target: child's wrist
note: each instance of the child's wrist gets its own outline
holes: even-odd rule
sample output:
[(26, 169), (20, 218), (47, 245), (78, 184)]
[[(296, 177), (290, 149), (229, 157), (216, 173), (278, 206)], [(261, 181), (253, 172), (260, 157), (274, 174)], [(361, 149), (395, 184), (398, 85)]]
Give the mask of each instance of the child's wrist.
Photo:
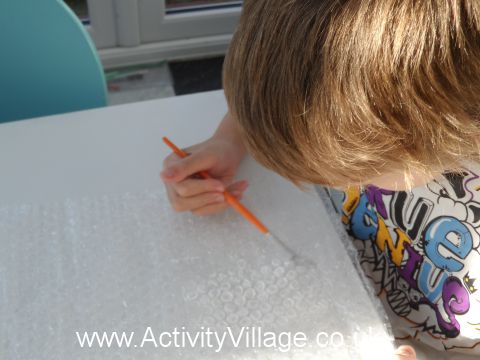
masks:
[(214, 140), (224, 141), (230, 144), (235, 148), (235, 152), (239, 159), (240, 160), (245, 156), (247, 152), (236, 123), (235, 120), (230, 112), (228, 112), (215, 132), (211, 139)]

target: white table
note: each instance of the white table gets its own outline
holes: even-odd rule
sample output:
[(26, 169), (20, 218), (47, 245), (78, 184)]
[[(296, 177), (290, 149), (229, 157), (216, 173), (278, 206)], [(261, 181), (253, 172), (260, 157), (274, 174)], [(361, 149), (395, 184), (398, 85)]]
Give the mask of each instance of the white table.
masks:
[(3, 203), (36, 202), (59, 200), (69, 196), (79, 196), (160, 188), (158, 173), (161, 169), (162, 161), (168, 150), (159, 139), (166, 134), (175, 141), (185, 144), (194, 143), (204, 139), (212, 133), (225, 112), (226, 107), (222, 92), (212, 92), (200, 96), (178, 97), (113, 107), (103, 109), (11, 123), (1, 125), (0, 136), (0, 160), (2, 175), (0, 179), (0, 198)]
[[(207, 219), (196, 219), (188, 215), (173, 214), (169, 209), (158, 174), (168, 150), (160, 141), (165, 134), (181, 146), (204, 140), (212, 133), (227, 108), (221, 91), (192, 95), (30, 120), (0, 125), (0, 214), (7, 217), (0, 225), (0, 359), (88, 359), (215, 358), (307, 358), (311, 352), (285, 354), (277, 351), (237, 351), (230, 349), (219, 355), (208, 351), (141, 349), (81, 349), (76, 342), (74, 331), (143, 331), (149, 324), (163, 329), (184, 324), (218, 326), (255, 319), (252, 314), (260, 315), (259, 324), (311, 333), (333, 332), (338, 324), (359, 324), (372, 327), (375, 335), (386, 336), (382, 322), (354, 270), (321, 202), (311, 193), (303, 193), (275, 175), (267, 172), (248, 160), (239, 172), (253, 183), (244, 201), (268, 224), (303, 255), (326, 262), (337, 259), (321, 274), (289, 261), (274, 244), (268, 243), (233, 212)], [(247, 303), (236, 303), (235, 293), (231, 285), (246, 297)], [(282, 293), (282, 278), (288, 279), (294, 286)], [(327, 320), (315, 320), (316, 314), (340, 317)], [(377, 347), (389, 348), (388, 339), (380, 339)], [(347, 302), (362, 309), (353, 312), (344, 306)], [(327, 358), (333, 354), (327, 351), (318, 353), (316, 358)], [(338, 358), (347, 358), (350, 350), (338, 351)], [(243, 288), (237, 289), (233, 284), (241, 280)], [(350, 283), (338, 281), (346, 276)], [(341, 319), (342, 311), (350, 314)], [(334, 290), (340, 298), (331, 297)], [(229, 309), (236, 305), (236, 313)]]

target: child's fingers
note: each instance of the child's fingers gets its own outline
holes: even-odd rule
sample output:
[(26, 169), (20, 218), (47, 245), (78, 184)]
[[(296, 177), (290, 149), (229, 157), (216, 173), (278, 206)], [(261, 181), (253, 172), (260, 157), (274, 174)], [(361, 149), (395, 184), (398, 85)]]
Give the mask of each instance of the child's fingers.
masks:
[(239, 192), (243, 193), (248, 187), (249, 185), (247, 181), (243, 180), (234, 183), (228, 186), (227, 191), (232, 192)]
[[(203, 217), (204, 216), (208, 216), (216, 214), (221, 212), (228, 208), (228, 204), (226, 203), (222, 203), (218, 204), (211, 204), (191, 211), (194, 215)], [(242, 196), (242, 194), (237, 192), (232, 192), (232, 196), (233, 194), (237, 199), (241, 200)]]
[(182, 197), (177, 194), (171, 187), (168, 193), (172, 206), (175, 211), (180, 212), (190, 211), (194, 209), (198, 209), (207, 205), (224, 203), (225, 201), (223, 193), (219, 192), (214, 192), (204, 193), (196, 196), (186, 197)]
[[(219, 204), (210, 204), (206, 206), (196, 209), (192, 210), (192, 213), (198, 216), (207, 216), (215, 214), (220, 212), (224, 210), (228, 207), (228, 203), (221, 203)], [(245, 181), (239, 181), (229, 186), (227, 190), (234, 196), (239, 200), (241, 200), (243, 196), (243, 193), (248, 186), (248, 183)]]
[(194, 215), (203, 217), (204, 216), (208, 216), (216, 214), (221, 212), (225, 210), (228, 206), (228, 204), (225, 203), (221, 204), (214, 204), (205, 206), (195, 210), (191, 210)]
[(194, 153), (187, 157), (182, 159), (178, 158), (176, 161), (174, 157), (167, 157), (164, 162), (164, 168), (160, 175), (165, 182), (178, 182), (183, 180), (188, 177), (201, 171), (209, 169), (216, 165), (218, 159), (215, 154), (204, 151), (201, 151)]
[(397, 350), (395, 356), (395, 360), (416, 360), (417, 358), (415, 350), (410, 346), (405, 345), (401, 345)]
[(180, 197), (189, 197), (209, 192), (218, 192), (220, 193), (225, 191), (225, 187), (221, 181), (213, 179), (186, 179), (186, 180), (176, 183), (171, 184), (172, 187)]

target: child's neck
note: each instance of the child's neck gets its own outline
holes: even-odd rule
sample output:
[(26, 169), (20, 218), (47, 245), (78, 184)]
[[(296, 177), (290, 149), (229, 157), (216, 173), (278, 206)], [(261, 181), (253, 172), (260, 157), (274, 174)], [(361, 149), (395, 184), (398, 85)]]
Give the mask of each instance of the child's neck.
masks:
[[(374, 185), (380, 188), (385, 189), (396, 191), (404, 191), (409, 189), (405, 180), (404, 174), (399, 171), (390, 173), (371, 179), (368, 184)], [(411, 188), (419, 187), (424, 186), (428, 183), (439, 177), (443, 173), (451, 169), (455, 168), (455, 166), (451, 166), (431, 172), (433, 173), (430, 176), (421, 171), (412, 171), (411, 184)]]

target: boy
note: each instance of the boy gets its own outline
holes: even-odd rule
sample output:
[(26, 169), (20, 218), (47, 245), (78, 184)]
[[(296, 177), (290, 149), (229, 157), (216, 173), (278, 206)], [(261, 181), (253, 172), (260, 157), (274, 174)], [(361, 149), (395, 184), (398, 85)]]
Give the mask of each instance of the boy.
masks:
[[(263, 165), (296, 183), (320, 184), (345, 191), (341, 218), (359, 251), (359, 257), (389, 315), (397, 338), (414, 338), (440, 350), (480, 354), (480, 263), (478, 228), (480, 224), (480, 146), (480, 0), (253, 0), (245, 2), (243, 14), (225, 61), (224, 88), (230, 110), (211, 139), (190, 148), (191, 156), (181, 161), (172, 156), (166, 159), (162, 175), (173, 207), (178, 211), (190, 211), (201, 216), (219, 212), (226, 207), (221, 191), (227, 189), (240, 198), (248, 185), (244, 180), (232, 183), (237, 167), (247, 150)], [(200, 180), (189, 176), (207, 169), (216, 179)]]

